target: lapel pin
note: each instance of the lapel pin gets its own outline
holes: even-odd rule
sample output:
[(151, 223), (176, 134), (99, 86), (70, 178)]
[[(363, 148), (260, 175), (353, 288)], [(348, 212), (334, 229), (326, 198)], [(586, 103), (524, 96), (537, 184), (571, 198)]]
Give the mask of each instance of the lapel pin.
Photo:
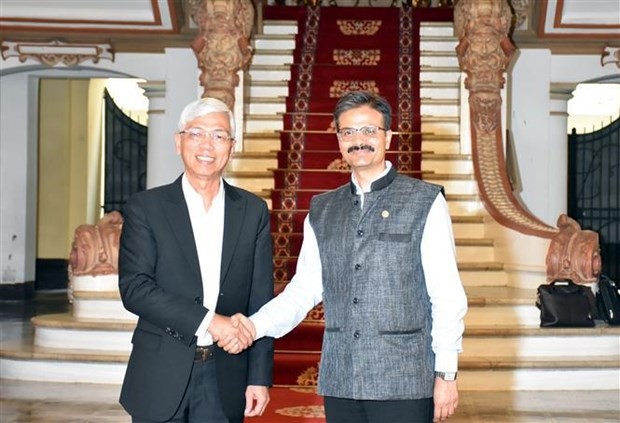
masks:
[(381, 213), (381, 216), (384, 218), (388, 218), (390, 214), (389, 211), (385, 210), (384, 209)]

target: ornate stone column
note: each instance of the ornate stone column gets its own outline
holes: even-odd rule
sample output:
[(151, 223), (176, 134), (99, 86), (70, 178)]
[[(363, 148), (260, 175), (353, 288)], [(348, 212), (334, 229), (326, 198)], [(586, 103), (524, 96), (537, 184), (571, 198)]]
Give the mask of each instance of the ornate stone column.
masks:
[(202, 97), (215, 97), (226, 103), (232, 110), (235, 100), (235, 87), (240, 83), (236, 72), (247, 67), (250, 61), (252, 49), (250, 45), (250, 40), (254, 19), (254, 8), (251, 0), (189, 0), (191, 16), (200, 29), (199, 33), (193, 41), (192, 46), (198, 61), (198, 66), (201, 71), (200, 84), (204, 89)]
[(560, 216), (567, 212), (567, 198), (568, 147), (567, 137), (568, 125), (568, 101), (573, 97), (572, 93), (576, 87), (575, 84), (566, 84), (552, 83), (550, 94), (549, 148), (548, 167), (548, 200), (550, 215)]

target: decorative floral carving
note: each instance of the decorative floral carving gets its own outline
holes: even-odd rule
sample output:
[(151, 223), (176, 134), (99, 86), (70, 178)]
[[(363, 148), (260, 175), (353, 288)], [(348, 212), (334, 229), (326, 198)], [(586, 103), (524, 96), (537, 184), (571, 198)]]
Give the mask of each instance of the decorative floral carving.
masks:
[(46, 43), (40, 42), (14, 42), (4, 40), (0, 47), (3, 59), (7, 59), (10, 57), (17, 57), (20, 62), (24, 62), (28, 59), (32, 59), (48, 66), (54, 66), (61, 63), (68, 67), (75, 66), (85, 61), (90, 60), (94, 63), (98, 63), (102, 59), (107, 59), (114, 62), (114, 53), (112, 47), (109, 43), (103, 44), (73, 43), (66, 43), (58, 40), (54, 40)]
[(369, 80), (334, 80), (330, 89), (330, 98), (339, 98), (345, 93), (349, 91), (363, 90), (371, 92), (375, 94), (379, 94), (379, 89), (375, 81)]
[(122, 215), (116, 211), (106, 214), (96, 225), (80, 225), (75, 231), (69, 258), (68, 274), (69, 280), (67, 294), (69, 301), (73, 302), (73, 277), (87, 275), (94, 276), (118, 274), (118, 257), (121, 231), (123, 222)]
[(382, 23), (380, 20), (337, 20), (337, 24), (342, 34), (347, 35), (362, 35), (371, 36), (376, 34), (380, 28)]
[(350, 171), (350, 165), (343, 159), (341, 158), (333, 160), (328, 166), (327, 169), (330, 170), (339, 170)]
[(239, 82), (237, 72), (248, 67), (250, 61), (252, 50), (250, 43), (250, 35), (252, 30), (254, 18), (254, 10), (251, 0), (189, 0), (192, 18), (200, 28), (199, 33), (193, 41), (192, 46), (198, 61), (198, 66), (201, 70), (200, 83), (204, 89), (202, 97), (214, 97), (223, 101), (232, 109), (234, 102), (234, 90)]
[(495, 118), (497, 112), (501, 106), (501, 98), (498, 93), (479, 92), (477, 93), (472, 93), (470, 99), (471, 113), (474, 118), (473, 123), (480, 132), (492, 132), (496, 130), (499, 123), (499, 120)]
[(88, 275), (105, 275), (118, 273), (118, 255), (120, 236), (123, 220), (122, 216), (118, 211), (114, 211), (107, 214), (95, 225), (81, 225), (76, 228), (69, 260), (70, 274), (75, 276)]
[(304, 371), (301, 375), (298, 376), (297, 381), (298, 386), (308, 386), (313, 387), (317, 386), (318, 378), (318, 367), (312, 366)]
[(323, 304), (321, 303), (314, 307), (307, 315), (305, 320), (314, 321), (324, 322), (324, 311)]
[(595, 283), (602, 268), (598, 234), (590, 230), (582, 230), (579, 223), (562, 213), (557, 222), (559, 233), (551, 241), (546, 257), (547, 273), (547, 281), (566, 279), (571, 280), (575, 283)]
[(304, 406), (288, 407), (276, 410), (275, 412), (281, 415), (293, 417), (308, 418), (325, 418), (324, 408), (320, 405), (307, 405), (309, 406)]
[(381, 58), (381, 53), (379, 49), (369, 49), (371, 50), (357, 49), (348, 50), (342, 49), (335, 49), (333, 52), (333, 60), (338, 65), (370, 66), (377, 66)]

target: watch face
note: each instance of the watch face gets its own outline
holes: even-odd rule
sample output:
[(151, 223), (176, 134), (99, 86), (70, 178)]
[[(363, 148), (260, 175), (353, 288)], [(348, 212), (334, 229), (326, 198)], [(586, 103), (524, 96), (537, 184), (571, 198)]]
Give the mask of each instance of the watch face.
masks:
[(448, 381), (452, 381), (456, 380), (456, 373), (450, 373), (446, 372), (445, 374), (444, 372), (444, 380)]
[(455, 372), (436, 372), (436, 376), (446, 381), (455, 381), (457, 376), (457, 373)]

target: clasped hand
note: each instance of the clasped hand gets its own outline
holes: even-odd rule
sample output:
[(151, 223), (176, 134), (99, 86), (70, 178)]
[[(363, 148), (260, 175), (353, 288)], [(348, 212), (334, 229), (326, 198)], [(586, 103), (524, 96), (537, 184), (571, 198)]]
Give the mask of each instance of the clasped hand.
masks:
[(240, 313), (238, 313), (230, 317), (224, 316), (217, 314), (213, 317), (208, 329), (215, 342), (228, 353), (233, 354), (238, 354), (251, 346), (256, 336), (256, 331), (254, 325), (247, 317)]

